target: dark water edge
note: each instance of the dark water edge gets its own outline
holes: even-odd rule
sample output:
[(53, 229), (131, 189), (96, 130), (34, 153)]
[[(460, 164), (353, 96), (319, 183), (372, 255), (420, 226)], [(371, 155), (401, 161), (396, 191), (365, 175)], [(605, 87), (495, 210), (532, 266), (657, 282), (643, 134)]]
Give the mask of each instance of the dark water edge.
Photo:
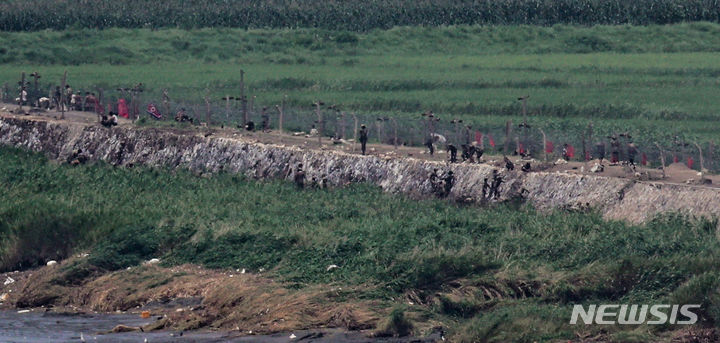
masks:
[[(434, 334), (424, 338), (368, 338), (364, 332), (349, 332), (336, 329), (307, 330), (261, 336), (240, 336), (236, 333), (217, 331), (203, 331), (185, 332), (179, 337), (180, 332), (172, 331), (137, 332), (105, 334), (98, 333), (110, 331), (115, 325), (142, 326), (152, 323), (156, 318), (143, 319), (136, 315), (120, 314), (75, 314), (33, 311), (25, 313), (14, 311), (0, 311), (0, 342), (14, 343), (79, 342), (97, 342), (142, 343), (146, 341), (151, 343), (190, 342), (205, 343), (218, 342), (252, 342), (269, 343), (292, 342), (345, 342), (349, 343), (372, 342), (395, 342), (399, 343), (414, 342), (422, 343), (442, 341), (439, 334)], [(295, 337), (290, 339), (292, 333)]]

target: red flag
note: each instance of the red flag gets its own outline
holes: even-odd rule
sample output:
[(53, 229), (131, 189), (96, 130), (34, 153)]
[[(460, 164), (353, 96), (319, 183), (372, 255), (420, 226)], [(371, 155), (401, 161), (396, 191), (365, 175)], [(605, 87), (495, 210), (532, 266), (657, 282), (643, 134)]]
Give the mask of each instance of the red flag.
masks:
[(687, 164), (688, 168), (692, 169), (693, 168), (694, 160), (689, 155), (687, 162)]
[(480, 131), (476, 131), (475, 134), (475, 138), (476, 144), (481, 145), (482, 145), (483, 135)]
[(552, 153), (554, 150), (554, 145), (552, 141), (546, 141), (546, 144), (545, 149), (546, 153)]
[(126, 99), (119, 99), (118, 102), (118, 115), (125, 118), (129, 118), (129, 112), (127, 104), (125, 100)]
[(155, 105), (151, 103), (151, 104), (148, 105), (147, 109), (147, 113), (148, 113), (154, 117), (156, 119), (162, 119), (162, 115), (161, 114), (158, 110)]
[(574, 147), (568, 144), (567, 147), (567, 155), (569, 158), (573, 158), (575, 156), (575, 152)]
[(490, 146), (495, 147), (495, 142), (491, 135), (489, 134), (487, 134)]
[(675, 155), (674, 154), (673, 159), (674, 163), (678, 163), (679, 161), (678, 157)]
[(648, 162), (647, 155), (644, 153), (642, 153), (641, 160), (641, 164), (645, 166), (649, 163)]

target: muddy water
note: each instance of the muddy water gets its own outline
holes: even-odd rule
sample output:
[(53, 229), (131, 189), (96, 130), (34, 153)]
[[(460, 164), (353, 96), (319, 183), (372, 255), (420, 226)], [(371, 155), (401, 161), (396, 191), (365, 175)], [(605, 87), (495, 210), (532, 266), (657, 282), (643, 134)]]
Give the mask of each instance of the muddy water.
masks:
[(247, 336), (241, 337), (233, 333), (213, 332), (184, 332), (181, 337), (179, 332), (171, 331), (140, 332), (105, 334), (98, 334), (110, 330), (117, 325), (121, 324), (129, 326), (143, 326), (152, 322), (155, 318), (143, 319), (136, 315), (104, 314), (66, 314), (47, 312), (38, 312), (18, 313), (14, 311), (0, 311), (0, 342), (44, 343), (49, 342), (109, 342), (128, 343), (195, 342), (200, 343), (219, 342), (254, 342), (269, 343), (292, 342), (346, 342), (350, 343), (361, 342), (435, 342), (441, 340), (439, 335), (435, 334), (423, 339), (412, 338), (394, 339), (387, 339), (367, 338), (364, 333), (356, 332), (345, 332), (338, 330), (301, 331), (263, 336)]

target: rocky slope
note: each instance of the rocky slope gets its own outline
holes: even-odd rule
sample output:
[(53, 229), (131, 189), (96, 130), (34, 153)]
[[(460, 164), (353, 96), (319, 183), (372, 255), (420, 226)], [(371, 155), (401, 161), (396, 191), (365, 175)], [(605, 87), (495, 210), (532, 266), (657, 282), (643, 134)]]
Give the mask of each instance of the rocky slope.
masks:
[[(338, 186), (351, 182), (368, 182), (382, 187), (385, 191), (419, 197), (434, 196), (429, 176), (435, 167), (443, 171), (453, 170), (456, 180), (449, 197), (468, 202), (503, 201), (511, 199), (522, 199), (541, 209), (560, 208), (597, 208), (606, 218), (642, 222), (664, 212), (683, 212), (699, 216), (716, 217), (720, 214), (720, 189), (715, 188), (563, 173), (505, 171), (486, 164), (456, 164), (448, 166), (442, 163), (409, 158), (395, 158), (350, 154), (337, 151), (327, 151), (252, 142), (242, 138), (206, 137), (199, 133), (181, 133), (158, 129), (139, 129), (127, 127), (106, 128), (85, 124), (26, 119), (7, 116), (0, 118), (0, 143), (45, 153), (51, 158), (64, 160), (78, 149), (91, 160), (101, 160), (114, 165), (123, 166), (141, 165), (173, 169), (184, 168), (198, 173), (231, 172), (258, 179), (279, 178), (292, 178), (292, 171), (299, 163), (303, 164), (308, 179), (326, 179), (330, 185)], [(482, 193), (484, 178), (492, 179), (496, 168), (503, 181), (498, 198), (485, 199)]]

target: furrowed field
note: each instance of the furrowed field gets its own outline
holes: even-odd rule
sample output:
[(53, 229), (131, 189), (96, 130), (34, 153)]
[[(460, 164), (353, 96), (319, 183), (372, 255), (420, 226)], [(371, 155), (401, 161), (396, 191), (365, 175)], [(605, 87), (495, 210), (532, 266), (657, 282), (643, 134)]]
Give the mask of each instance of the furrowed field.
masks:
[[(22, 72), (39, 71), (44, 92), (59, 82), (62, 71), (69, 70), (69, 83), (78, 91), (95, 91), (102, 87), (110, 101), (119, 96), (115, 89), (142, 82), (147, 87), (142, 100), (159, 104), (161, 89), (168, 88), (174, 111), (184, 105), (197, 116), (204, 116), (204, 95), (210, 95), (216, 121), (225, 120), (224, 95), (240, 95), (240, 70), (245, 70), (248, 94), (257, 96), (254, 109), (279, 104), (286, 94), (289, 111), (311, 117), (312, 103), (319, 99), (372, 120), (377, 116), (391, 115), (402, 118), (404, 127), (419, 126), (419, 113), (430, 109), (446, 120), (461, 118), (475, 127), (500, 137), (506, 120), (521, 121), (520, 96), (529, 95), (530, 124), (547, 132), (552, 140), (579, 143), (581, 134), (592, 122), (597, 138), (616, 132), (630, 132), (643, 150), (658, 142), (671, 150), (674, 135), (686, 141), (717, 142), (720, 80), (720, 24), (695, 23), (664, 26), (489, 26), (405, 27), (361, 33), (315, 29), (242, 30), (238, 29), (163, 30), (131, 29), (44, 31), (25, 33), (0, 33), (0, 79), (13, 86)], [(308, 131), (309, 124), (289, 123), (288, 129)], [(238, 121), (239, 111), (233, 105), (231, 121)]]
[[(117, 168), (102, 164), (73, 167), (50, 162), (40, 155), (0, 147), (0, 183), (5, 199), (0, 204), (0, 271), (41, 264), (48, 259), (60, 259), (82, 251), (90, 251), (90, 258), (64, 266), (66, 281), (73, 284), (103, 273), (136, 265), (149, 258), (160, 257), (169, 265), (191, 262), (213, 268), (247, 268), (252, 274), (265, 267), (265, 274), (299, 290), (312, 285), (361, 286), (364, 291), (345, 295), (351, 299), (379, 299), (388, 307), (397, 306), (419, 321), (439, 321), (452, 328), (450, 334), (455, 341), (527, 342), (574, 338), (577, 328), (567, 324), (573, 303), (702, 303), (701, 327), (720, 324), (720, 302), (715, 291), (720, 285), (717, 271), (720, 255), (715, 222), (693, 221), (669, 215), (640, 226), (604, 221), (594, 213), (538, 213), (524, 206), (510, 204), (487, 207), (461, 207), (439, 200), (417, 201), (390, 195), (363, 184), (341, 189), (298, 191), (287, 182), (259, 182), (225, 174), (203, 179), (184, 172)], [(645, 341), (677, 328), (669, 326), (595, 326), (582, 328), (590, 334), (602, 333), (623, 341)], [(402, 299), (410, 293), (425, 302), (425, 306), (409, 306)], [(331, 274), (324, 270), (330, 263), (341, 267)]]

